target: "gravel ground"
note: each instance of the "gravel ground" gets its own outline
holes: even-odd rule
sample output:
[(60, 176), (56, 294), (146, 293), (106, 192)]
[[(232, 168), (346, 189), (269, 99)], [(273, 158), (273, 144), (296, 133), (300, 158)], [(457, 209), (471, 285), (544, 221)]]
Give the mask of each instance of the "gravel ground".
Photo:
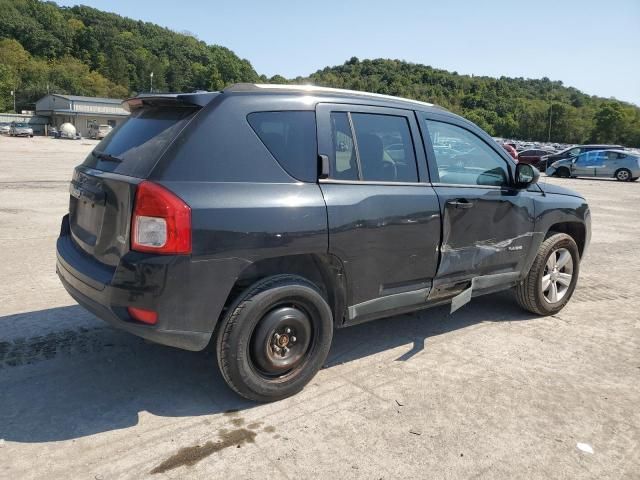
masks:
[(639, 479), (640, 470), (640, 314), (634, 302), (640, 294), (640, 257), (638, 253), (640, 183), (619, 183), (607, 180), (543, 179), (577, 189), (588, 197), (593, 216), (593, 241), (582, 266), (579, 286), (569, 305), (556, 316), (541, 319), (521, 311), (507, 292), (477, 299), (451, 316), (443, 307), (337, 331), (327, 365), (300, 395), (274, 404), (258, 405), (239, 399), (224, 384), (211, 351), (192, 353), (155, 345), (110, 328), (76, 305), (62, 288), (55, 274), (55, 239), (68, 202), (68, 183), (73, 167), (81, 161), (96, 142), (0, 137), (0, 310), (0, 478), (239, 478), (502, 478), (584, 478)]

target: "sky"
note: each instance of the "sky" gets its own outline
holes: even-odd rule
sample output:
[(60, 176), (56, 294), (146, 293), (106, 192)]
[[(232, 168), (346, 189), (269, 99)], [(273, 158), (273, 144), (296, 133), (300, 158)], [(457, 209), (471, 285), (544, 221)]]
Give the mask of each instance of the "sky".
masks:
[(279, 74), (289, 78), (307, 75), (326, 66), (340, 65), (353, 56), (360, 58), (395, 58), (465, 74), (535, 78), (547, 77), (577, 88), (588, 94), (615, 98), (640, 105), (640, 0), (528, 0), (437, 0), (334, 0), (310, 1), (274, 0), (266, 1), (164, 0), (57, 0), (60, 5), (71, 6), (79, 3), (132, 18), (156, 23), (176, 31), (188, 31), (207, 43), (223, 45), (251, 62), (257, 72), (269, 76)]

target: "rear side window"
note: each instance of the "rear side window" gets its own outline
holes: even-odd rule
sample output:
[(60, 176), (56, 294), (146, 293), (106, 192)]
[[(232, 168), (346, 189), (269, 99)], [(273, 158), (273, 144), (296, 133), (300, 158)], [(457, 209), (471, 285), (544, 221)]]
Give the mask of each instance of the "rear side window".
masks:
[(133, 111), (127, 120), (114, 130), (100, 142), (84, 161), (83, 165), (100, 170), (143, 178), (148, 176), (160, 156), (172, 141), (176, 137), (198, 110), (197, 108), (183, 107), (145, 107)]
[(256, 112), (248, 115), (247, 119), (252, 128), (269, 151), (287, 173), (299, 180), (307, 182), (315, 182), (317, 178), (317, 151), (315, 111), (280, 111), (278, 112)]

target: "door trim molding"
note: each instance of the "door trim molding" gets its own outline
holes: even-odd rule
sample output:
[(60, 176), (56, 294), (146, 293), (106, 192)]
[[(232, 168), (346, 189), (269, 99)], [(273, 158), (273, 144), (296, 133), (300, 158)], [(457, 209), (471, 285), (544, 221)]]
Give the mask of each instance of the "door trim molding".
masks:
[(348, 317), (350, 321), (363, 316), (390, 310), (416, 305), (426, 304), (430, 288), (422, 288), (420, 289), (388, 295), (370, 300), (357, 304), (348, 307)]

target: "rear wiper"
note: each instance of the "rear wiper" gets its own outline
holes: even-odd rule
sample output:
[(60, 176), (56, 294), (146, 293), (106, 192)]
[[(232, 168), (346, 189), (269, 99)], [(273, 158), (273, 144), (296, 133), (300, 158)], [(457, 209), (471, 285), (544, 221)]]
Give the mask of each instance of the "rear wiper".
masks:
[(99, 159), (104, 161), (108, 161), (120, 163), (123, 162), (123, 159), (119, 157), (100, 151), (95, 150), (91, 152), (95, 157)]

